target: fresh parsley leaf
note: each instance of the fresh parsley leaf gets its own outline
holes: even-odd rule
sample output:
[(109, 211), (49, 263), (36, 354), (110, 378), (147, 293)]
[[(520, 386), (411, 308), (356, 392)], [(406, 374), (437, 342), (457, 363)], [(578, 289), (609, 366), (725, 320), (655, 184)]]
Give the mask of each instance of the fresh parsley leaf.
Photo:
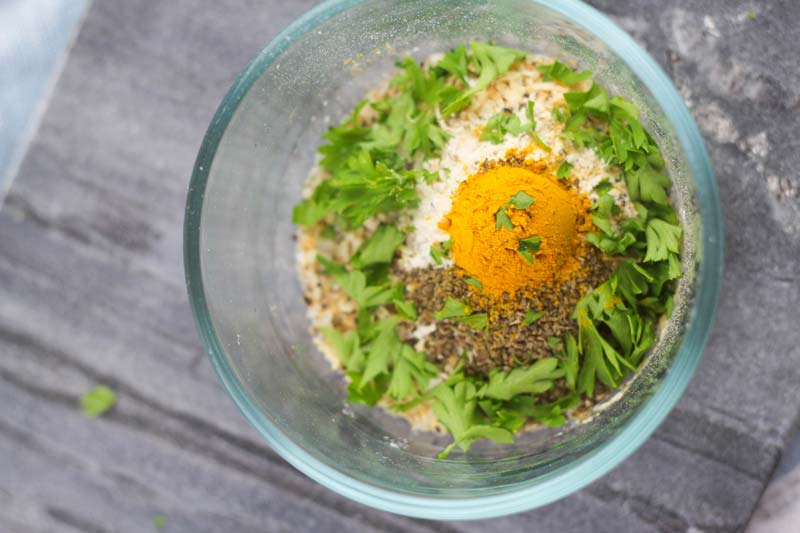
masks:
[(545, 311), (540, 311), (528, 310), (522, 322), (523, 326), (528, 326), (541, 318), (545, 315)]
[(113, 407), (116, 402), (116, 394), (111, 388), (105, 385), (99, 385), (85, 393), (80, 399), (80, 406), (84, 415), (90, 418), (95, 418), (101, 416)]
[(541, 243), (541, 238), (537, 236), (527, 237), (528, 238), (519, 239), (518, 244), (518, 252), (527, 262), (533, 264), (534, 262), (534, 254), (540, 249)]
[(607, 91), (602, 87), (594, 83), (589, 91), (583, 105), (583, 109), (588, 110), (591, 115), (599, 117), (602, 117), (608, 114), (610, 106), (610, 100)]
[(474, 441), (483, 438), (489, 439), (500, 443), (508, 443), (513, 442), (513, 434), (506, 429), (489, 425), (477, 423), (475, 414), (476, 400), (476, 390), (474, 385), (467, 381), (462, 381), (452, 386), (444, 386), (436, 388), (432, 409), (441, 423), (450, 431), (454, 439), (453, 443), (439, 454), (439, 459), (446, 458), (455, 446), (460, 446), (466, 453)]
[(647, 224), (646, 234), (647, 244), (647, 251), (644, 261), (649, 262), (668, 260), (671, 252), (675, 254), (679, 253), (680, 247), (680, 240), (682, 236), (682, 227), (672, 224), (660, 219), (650, 219)]
[(337, 234), (336, 230), (334, 226), (326, 223), (320, 232), (320, 237), (329, 240), (333, 240), (337, 238)]
[(346, 373), (350, 379), (347, 389), (348, 395), (346, 399), (348, 402), (359, 403), (366, 405), (370, 407), (375, 406), (378, 402), (386, 393), (388, 385), (388, 376), (384, 375), (378, 375), (375, 379), (368, 383), (364, 381), (361, 373), (351, 372)]
[(461, 381), (452, 387), (442, 387), (437, 389), (434, 397), (433, 410), (439, 420), (451, 433), (456, 441), (463, 435), (474, 422), (474, 414), (476, 403), (476, 388), (470, 381)]
[(465, 283), (478, 289), (481, 290), (483, 289), (483, 285), (481, 281), (475, 278), (467, 277), (468, 278), (464, 278)]
[(443, 308), (439, 311), (435, 313), (436, 320), (444, 320), (452, 318), (463, 317), (468, 316), (471, 312), (471, 308), (462, 301), (448, 296)]
[(358, 125), (358, 116), (369, 100), (365, 99), (357, 104), (351, 114), (339, 125), (328, 130), (322, 137), (329, 142), (318, 148), (318, 152), (323, 156), (320, 161), (320, 166), (332, 173), (341, 169), (345, 164), (360, 148), (360, 143), (366, 141), (370, 133), (370, 128)]
[(562, 370), (558, 369), (558, 359), (550, 357), (538, 360), (532, 365), (526, 368), (517, 368), (507, 372), (502, 372), (496, 369), (490, 371), (488, 382), (480, 388), (476, 395), (481, 398), (490, 398), (500, 400), (508, 400), (520, 394), (539, 394), (547, 391), (554, 385), (554, 381), (564, 375)]
[(436, 376), (437, 367), (428, 361), (424, 353), (415, 351), (412, 347), (403, 343), (402, 346), (395, 356), (387, 393), (390, 397), (396, 400), (401, 400), (409, 396), (418, 396), (418, 390), (426, 390), (430, 379)]
[(407, 320), (411, 321), (415, 321), (418, 317), (418, 312), (415, 303), (412, 301), (397, 298), (393, 300), (395, 308), (399, 315)]
[(509, 205), (517, 209), (523, 210), (529, 208), (535, 201), (535, 199), (524, 191), (519, 191), (510, 199), (507, 205)]
[(619, 264), (610, 277), (608, 283), (618, 295), (634, 309), (639, 299), (648, 292), (649, 284), (655, 280), (651, 274), (636, 263), (630, 260), (626, 260)]
[(373, 307), (388, 304), (395, 298), (397, 292), (396, 288), (387, 283), (375, 286), (368, 286), (366, 276), (363, 272), (357, 270), (333, 276), (336, 282), (356, 303), (359, 308)]
[(292, 220), (295, 224), (306, 226), (310, 226), (319, 222), (323, 217), (329, 213), (329, 207), (310, 198), (302, 201), (293, 207)]
[(334, 261), (328, 259), (323, 256), (318, 254), (316, 258), (323, 268), (322, 273), (330, 276), (334, 276), (347, 273), (346, 268), (342, 265)]
[(532, 133), (536, 128), (536, 121), (534, 113), (534, 100), (529, 100), (526, 105), (526, 116), (528, 119), (529, 123), (527, 127)]
[(675, 279), (680, 277), (682, 273), (679, 255), (675, 253), (670, 253), (668, 257), (668, 275), (669, 279)]
[(581, 81), (588, 79), (592, 76), (592, 72), (587, 70), (578, 73), (559, 61), (554, 61), (554, 63), (537, 67), (537, 69), (544, 74), (544, 81), (550, 81), (554, 79), (567, 86), (571, 86)]
[(361, 269), (367, 266), (379, 263), (391, 263), (397, 248), (405, 239), (405, 235), (393, 225), (381, 224), (375, 231), (370, 238), (363, 242), (352, 258), (351, 262), (355, 268)]
[(599, 182), (595, 185), (594, 190), (598, 195), (604, 198), (607, 196), (611, 198), (611, 202), (613, 205), (613, 197), (608, 194), (613, 187), (608, 176)]
[(453, 49), (449, 50), (434, 68), (439, 74), (446, 73), (455, 77), (467, 85), (468, 67), (468, 57), (466, 49), (464, 45), (460, 45)]
[(166, 524), (166, 517), (163, 515), (158, 514), (153, 517), (153, 524), (155, 528), (160, 529), (164, 528)]
[(510, 133), (513, 135), (519, 135), (523, 130), (522, 124), (518, 116), (512, 112), (507, 111), (503, 111), (489, 118), (481, 133), (480, 139), (484, 141), (489, 141), (494, 144), (498, 144), (502, 143), (506, 133)]
[(657, 170), (648, 164), (644, 166), (630, 169), (625, 172), (625, 179), (629, 194), (633, 201), (651, 202), (662, 205), (667, 205), (669, 201), (668, 197), (667, 190), (670, 185), (669, 177), (664, 173)]
[(436, 264), (442, 264), (444, 259), (447, 257), (452, 246), (452, 240), (447, 240), (447, 241), (432, 244), (430, 248), (430, 254)]
[(474, 330), (485, 330), (488, 326), (488, 315), (485, 313), (475, 313), (468, 316), (456, 317), (456, 320), (468, 326)]
[(561, 338), (554, 336), (549, 336), (547, 339), (547, 343), (550, 348), (555, 351), (560, 349), (562, 345), (562, 341)]
[(616, 306), (620, 298), (612, 294), (608, 283), (605, 283), (582, 298), (576, 307), (575, 315), (579, 326), (578, 345), (579, 349), (584, 356), (584, 361), (577, 380), (577, 387), (579, 392), (589, 395), (593, 393), (595, 377), (608, 387), (615, 388), (623, 374), (622, 365), (631, 370), (635, 369), (599, 332), (592, 317), (601, 322), (607, 311)]
[(504, 413), (514, 413), (518, 416), (525, 418), (532, 418), (537, 422), (552, 427), (557, 427), (564, 424), (566, 420), (563, 413), (576, 406), (580, 403), (580, 396), (577, 394), (571, 394), (560, 399), (550, 403), (540, 404), (536, 405), (536, 398), (529, 396), (520, 396), (515, 398), (504, 407), (509, 411), (501, 411), (497, 414)]
[(395, 211), (416, 206), (419, 200), (416, 191), (416, 184), (422, 172), (415, 170), (395, 170), (382, 163), (376, 163), (369, 151), (363, 150), (352, 156), (342, 168), (318, 185), (309, 199), (296, 206), (295, 220), (304, 223), (320, 219), (330, 213), (336, 213), (344, 226), (351, 229), (361, 227), (366, 220), (376, 214)]
[[(527, 418), (516, 411), (500, 409), (494, 409), (493, 414), (497, 420), (497, 425), (513, 433), (519, 430), (526, 422)], [(479, 406), (484, 405), (488, 406), (489, 402), (483, 401), (479, 402)]]
[(470, 102), (471, 96), (485, 89), (490, 83), (503, 74), (517, 61), (528, 55), (524, 52), (477, 41), (471, 41), (470, 48), (472, 53), (471, 60), (474, 69), (479, 76), (476, 82), (470, 89), (451, 101), (441, 109), (442, 116), (446, 117), (460, 110)]
[(563, 161), (558, 168), (556, 174), (557, 179), (562, 180), (567, 179), (570, 175), (573, 167), (569, 162)]
[(400, 340), (395, 328), (398, 321), (398, 317), (392, 316), (382, 320), (376, 324), (377, 336), (370, 344), (366, 346), (367, 358), (363, 374), (361, 378), (360, 385), (361, 390), (368, 383), (372, 382), (378, 375), (384, 375), (389, 373), (389, 365), (398, 355), (404, 345)]
[(513, 224), (507, 212), (508, 209), (512, 207), (523, 210), (528, 208), (535, 202), (534, 198), (523, 191), (519, 191), (495, 213), (496, 225), (496, 230), (499, 230), (502, 226), (509, 230), (513, 230)]
[(575, 390), (579, 371), (579, 358), (577, 345), (574, 336), (569, 333), (564, 339), (560, 360), (560, 366), (564, 371), (565, 379), (570, 390)]
[(525, 133), (529, 133), (540, 146), (547, 151), (551, 151), (550, 147), (545, 144), (535, 132), (536, 124), (534, 112), (534, 101), (528, 100), (526, 108), (526, 116), (528, 119), (528, 124), (523, 124), (517, 115), (509, 110), (504, 110), (489, 119), (483, 129), (479, 139), (497, 144), (502, 143), (506, 132), (516, 136)]
[(538, 146), (547, 152), (552, 152), (552, 148), (548, 145), (540, 138), (538, 134), (534, 133), (531, 134)]
[(513, 230), (513, 223), (510, 218), (506, 210), (507, 208), (506, 206), (502, 206), (495, 214), (496, 224), (496, 230), (498, 230), (502, 227), (509, 230)]
[(364, 353), (361, 349), (359, 335), (354, 331), (350, 331), (343, 333), (334, 328), (325, 327), (321, 329), (322, 334), (336, 353), (343, 366), (349, 371), (354, 372), (359, 372), (363, 371), (365, 359)]

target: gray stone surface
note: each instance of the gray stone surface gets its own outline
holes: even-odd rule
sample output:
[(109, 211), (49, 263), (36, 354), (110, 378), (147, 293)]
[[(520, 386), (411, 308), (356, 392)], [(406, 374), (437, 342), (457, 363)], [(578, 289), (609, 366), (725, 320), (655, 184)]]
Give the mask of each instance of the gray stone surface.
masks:
[[(0, 531), (148, 531), (155, 513), (167, 515), (167, 531), (481, 531), (486, 529), (540, 531), (735, 531), (744, 528), (797, 418), (800, 371), (800, 330), (796, 316), (800, 295), (800, 153), (795, 129), (800, 103), (798, 47), (791, 33), (800, 17), (800, 4), (789, 0), (758, 4), (747, 1), (593, 1), (635, 36), (664, 67), (684, 95), (707, 138), (719, 182), (726, 225), (726, 267), (718, 316), (705, 356), (684, 398), (657, 433), (631, 458), (585, 490), (545, 508), (491, 522), (437, 523), (391, 516), (345, 500), (294, 471), (258, 439), (217, 384), (194, 330), (182, 281), (181, 228), (185, 191), (197, 148), (214, 109), (233, 78), (264, 43), (313, 2), (221, 0), (199, 4), (189, 1), (105, 0), (93, 4), (40, 128), (0, 215), (0, 481)], [(77, 397), (98, 381), (116, 388), (120, 402), (106, 417), (87, 421), (76, 408)]]

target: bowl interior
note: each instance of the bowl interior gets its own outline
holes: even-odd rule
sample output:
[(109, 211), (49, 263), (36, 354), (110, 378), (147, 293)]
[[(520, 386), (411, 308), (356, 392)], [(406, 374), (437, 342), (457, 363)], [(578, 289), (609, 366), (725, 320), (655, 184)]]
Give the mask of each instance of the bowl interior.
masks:
[[(614, 452), (572, 484), (570, 491), (600, 474), (637, 446), (669, 410), (688, 380), (702, 348), (716, 295), (714, 275), (719, 267), (715, 189), (700, 140), (686, 110), (662, 73), (621, 31), (591, 9), (573, 2), (541, 3), (528, 0), (445, 2), (376, 0), (364, 2), (335, 2), (319, 8), (291, 27), (258, 56), (230, 92), (213, 123), (199, 156), (187, 207), (187, 279), (199, 325), (217, 371), (246, 415), (275, 448), (298, 466), (337, 489), (452, 499), (496, 495), (557, 479), (616, 442)], [(475, 38), (579, 62), (580, 67), (592, 69), (598, 81), (641, 107), (645, 124), (661, 146), (674, 185), (673, 198), (685, 226), (684, 273), (676, 297), (674, 314), (640, 372), (625, 383), (618, 401), (609, 402), (586, 422), (520, 435), (514, 445), (475, 444), (468, 460), (458, 452), (443, 462), (434, 458), (449, 439), (410, 431), (407, 423), (379, 411), (345, 403), (344, 382), (317, 351), (309, 335), (304, 303), (295, 268), (295, 245), (291, 211), (314, 160), (321, 133), (349, 112), (365, 91), (386, 78), (396, 60), (408, 54), (419, 58)], [(637, 417), (644, 426), (621, 440)], [(527, 507), (546, 501), (534, 498)]]

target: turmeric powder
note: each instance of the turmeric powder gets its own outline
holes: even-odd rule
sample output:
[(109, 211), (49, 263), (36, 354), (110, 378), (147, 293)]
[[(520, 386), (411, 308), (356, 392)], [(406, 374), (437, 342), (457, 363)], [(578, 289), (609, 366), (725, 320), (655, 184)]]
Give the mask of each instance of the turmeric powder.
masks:
[[(451, 210), (439, 224), (442, 229), (449, 232), (452, 240), (452, 256), (457, 266), (482, 283), (484, 294), (495, 298), (507, 293), (512, 296), (520, 289), (534, 289), (573, 278), (580, 266), (579, 257), (584, 248), (580, 244), (580, 234), (591, 226), (588, 213), (590, 200), (556, 179), (553, 172), (543, 163), (534, 163), (518, 166), (500, 163), (473, 175), (461, 183), (455, 194)], [(496, 215), (518, 191), (533, 197), (534, 202), (525, 209), (507, 208), (513, 226), (512, 230), (496, 224)], [(519, 252), (520, 240), (537, 237), (542, 241), (534, 255), (532, 263)]]

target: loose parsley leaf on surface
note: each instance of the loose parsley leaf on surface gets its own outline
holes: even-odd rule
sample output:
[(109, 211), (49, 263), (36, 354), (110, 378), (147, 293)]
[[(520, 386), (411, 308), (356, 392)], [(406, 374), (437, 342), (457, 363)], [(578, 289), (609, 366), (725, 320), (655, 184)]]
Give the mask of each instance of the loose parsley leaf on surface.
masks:
[(579, 73), (576, 72), (559, 61), (554, 61), (554, 63), (537, 67), (537, 69), (544, 74), (544, 81), (550, 81), (554, 79), (567, 86), (573, 85), (581, 81), (588, 79), (592, 76), (592, 72), (587, 70)]
[(519, 239), (518, 244), (518, 253), (529, 263), (534, 264), (534, 254), (540, 249), (541, 243), (541, 238), (537, 236), (527, 237), (528, 238)]
[(471, 308), (462, 301), (448, 296), (443, 308), (439, 311), (435, 313), (436, 320), (443, 320), (453, 318), (468, 316), (471, 312)]
[(528, 310), (522, 322), (523, 326), (528, 326), (534, 322), (538, 320), (545, 315), (545, 311), (540, 311)]
[(166, 517), (163, 515), (158, 514), (153, 517), (153, 521), (154, 527), (158, 528), (156, 529), (161, 529), (165, 527), (166, 523)]
[(84, 415), (91, 418), (96, 418), (110, 410), (116, 404), (116, 394), (112, 389), (105, 385), (99, 385), (84, 394), (80, 399), (80, 406)]

